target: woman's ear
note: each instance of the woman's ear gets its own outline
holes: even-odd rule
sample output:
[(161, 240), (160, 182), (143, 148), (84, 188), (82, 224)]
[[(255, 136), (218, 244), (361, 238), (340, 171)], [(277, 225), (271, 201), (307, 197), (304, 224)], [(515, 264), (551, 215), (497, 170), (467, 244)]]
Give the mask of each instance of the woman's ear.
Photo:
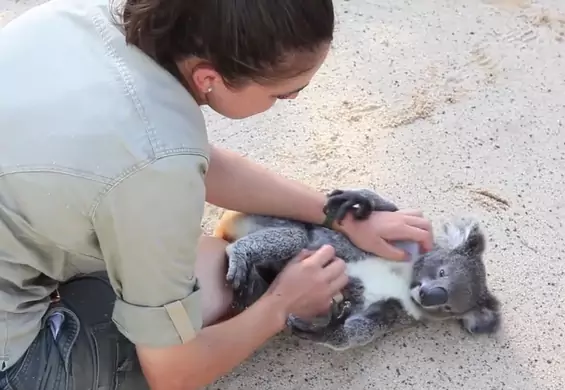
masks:
[(180, 61), (176, 64), (179, 68), (180, 72), (187, 82), (198, 96), (203, 97), (207, 94), (213, 91), (214, 87), (224, 87), (222, 77), (214, 68), (211, 64), (200, 59), (192, 58)]
[(192, 75), (192, 80), (195, 86), (198, 88), (199, 92), (206, 94), (212, 92), (215, 86), (218, 87), (218, 82), (223, 84), (223, 81), (219, 73), (214, 70), (211, 65), (205, 64), (201, 64), (193, 68)]

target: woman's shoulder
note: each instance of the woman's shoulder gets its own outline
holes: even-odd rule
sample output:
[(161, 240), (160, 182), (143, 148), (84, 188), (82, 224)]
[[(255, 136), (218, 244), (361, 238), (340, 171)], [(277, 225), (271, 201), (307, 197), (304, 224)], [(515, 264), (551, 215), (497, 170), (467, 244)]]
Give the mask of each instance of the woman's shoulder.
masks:
[[(40, 132), (39, 128), (49, 127), (53, 131), (60, 130), (68, 134), (71, 128), (76, 128), (76, 137), (82, 136), (113, 139), (121, 143), (126, 142), (157, 154), (183, 150), (200, 151), (206, 150), (208, 142), (202, 111), (191, 96), (172, 75), (135, 47), (126, 44), (124, 36), (112, 15), (109, 5), (120, 0), (50, 0), (11, 22), (0, 35), (0, 50), (3, 54), (0, 63), (0, 117), (5, 117), (23, 132)], [(29, 113), (27, 117), (15, 116), (20, 112)]]

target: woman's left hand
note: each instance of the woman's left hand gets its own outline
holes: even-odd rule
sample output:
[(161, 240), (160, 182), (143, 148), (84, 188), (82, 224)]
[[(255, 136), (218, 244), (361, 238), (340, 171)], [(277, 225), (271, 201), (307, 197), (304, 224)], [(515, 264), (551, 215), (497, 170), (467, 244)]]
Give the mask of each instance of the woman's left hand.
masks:
[(357, 246), (361, 249), (379, 256), (389, 259), (399, 261), (406, 260), (409, 256), (404, 251), (391, 245), (389, 241), (411, 241), (419, 243), (421, 249), (424, 253), (432, 249), (433, 243), (433, 235), (431, 222), (423, 217), (422, 211), (414, 210), (400, 210), (395, 212), (373, 212), (368, 219), (360, 221), (356, 220), (351, 216), (347, 215), (339, 229)]

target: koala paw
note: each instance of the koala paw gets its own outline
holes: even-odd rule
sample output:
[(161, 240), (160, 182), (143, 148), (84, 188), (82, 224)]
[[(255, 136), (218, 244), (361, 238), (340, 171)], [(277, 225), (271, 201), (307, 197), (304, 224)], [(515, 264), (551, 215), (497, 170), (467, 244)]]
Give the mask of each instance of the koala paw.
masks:
[(368, 218), (373, 211), (389, 211), (393, 212), (399, 210), (394, 204), (386, 200), (370, 190), (360, 189), (362, 190), (335, 190), (328, 194), (326, 203), (323, 209), (324, 213), (333, 213), (336, 221), (341, 222), (345, 217), (348, 212), (351, 212), (354, 218), (358, 220), (363, 220)]
[(242, 288), (246, 283), (248, 278), (249, 272), (249, 265), (245, 257), (237, 253), (234, 249), (233, 243), (226, 247), (226, 252), (228, 256), (228, 269), (226, 277), (227, 282), (231, 285), (234, 290), (238, 290)]
[(461, 325), (465, 331), (472, 335), (488, 334), (493, 333), (494, 329), (494, 326), (488, 325), (476, 324), (478, 325), (471, 325), (463, 321), (461, 321)]
[(287, 326), (294, 332), (312, 333), (320, 330), (326, 327), (328, 323), (328, 318), (320, 317), (315, 318), (309, 321), (300, 318), (292, 314), (287, 318)]
[(477, 310), (468, 314), (460, 320), (460, 323), (467, 332), (471, 334), (489, 334), (496, 333), (499, 329), (501, 324), (500, 315), (495, 311), (484, 309), (480, 310)]

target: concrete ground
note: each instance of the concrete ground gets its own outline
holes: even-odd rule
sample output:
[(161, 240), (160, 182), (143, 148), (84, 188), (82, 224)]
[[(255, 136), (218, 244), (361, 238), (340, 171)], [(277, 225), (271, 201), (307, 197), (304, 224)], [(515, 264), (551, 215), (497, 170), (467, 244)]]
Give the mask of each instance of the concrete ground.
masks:
[[(373, 186), (406, 207), (420, 207), (435, 221), (456, 213), (473, 213), (481, 218), (490, 238), (486, 260), (491, 287), (503, 303), (504, 327), (497, 337), (471, 338), (453, 324), (413, 329), (348, 353), (337, 353), (280, 335), (232, 373), (208, 389), (353, 389), (423, 389), (524, 390), (565, 388), (565, 226), (565, 175), (565, 2), (561, 0), (379, 0), (336, 0), (338, 22), (333, 52), (312, 85), (294, 102), (279, 102), (271, 112), (239, 122), (225, 120), (207, 110), (212, 141), (237, 150), (283, 173), (322, 189), (349, 186)], [(0, 0), (0, 26), (36, 2)], [(219, 211), (209, 208), (205, 225), (208, 229)]]

